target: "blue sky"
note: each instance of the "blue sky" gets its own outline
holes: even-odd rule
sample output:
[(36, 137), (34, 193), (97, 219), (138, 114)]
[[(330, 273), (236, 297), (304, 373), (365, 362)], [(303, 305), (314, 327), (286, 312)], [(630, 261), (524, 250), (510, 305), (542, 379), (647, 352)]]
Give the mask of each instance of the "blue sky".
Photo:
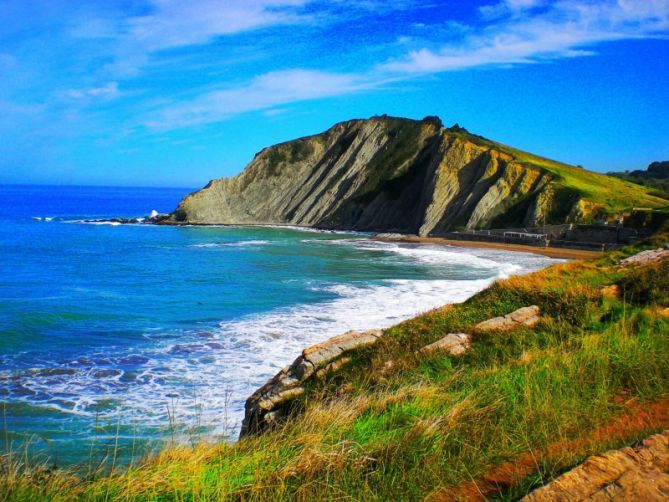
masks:
[(212, 178), (236, 174), (264, 146), (325, 130), (335, 122), (385, 113), (416, 118), (438, 114), (447, 125), (457, 122), (473, 132), (539, 154), (601, 171), (643, 168), (651, 161), (669, 159), (669, 0), (487, 0), (478, 2), (438, 0), (135, 0), (122, 1), (0, 0), (0, 183), (45, 183), (199, 187)]

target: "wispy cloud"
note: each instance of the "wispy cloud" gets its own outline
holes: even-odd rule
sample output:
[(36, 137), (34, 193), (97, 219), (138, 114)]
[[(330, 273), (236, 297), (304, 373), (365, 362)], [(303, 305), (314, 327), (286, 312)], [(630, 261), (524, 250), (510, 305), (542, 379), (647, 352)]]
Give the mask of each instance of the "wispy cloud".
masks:
[(108, 82), (99, 86), (81, 89), (71, 89), (67, 91), (67, 95), (72, 98), (79, 99), (94, 98), (99, 99), (110, 100), (116, 98), (120, 95), (119, 87), (117, 82)]
[(463, 40), (448, 43), (436, 48), (422, 48), (411, 51), (402, 58), (385, 63), (382, 68), (388, 71), (407, 73), (431, 73), (456, 70), (489, 65), (501, 65), (531, 63), (554, 59), (592, 55), (594, 46), (603, 42), (627, 39), (652, 37), (665, 33), (669, 27), (669, 0), (626, 0), (593, 2), (581, 0), (566, 0), (555, 2), (546, 2), (542, 0), (505, 0), (496, 4), (480, 8), (484, 25)]
[(294, 69), (293, 70), (270, 72), (256, 77), (246, 84), (233, 88), (204, 94), (188, 102), (165, 106), (153, 113), (151, 119), (145, 122), (146, 126), (156, 129), (165, 129), (183, 127), (219, 121), (243, 113), (274, 109), (279, 106), (302, 101), (338, 96), (369, 89), (378, 83), (369, 82), (362, 75), (323, 72), (314, 70)]
[(167, 50), (208, 44), (218, 38), (270, 27), (306, 22), (309, 18), (303, 8), (314, 0), (199, 0), (188, 2), (177, 0), (146, 0), (140, 8), (128, 10), (112, 5), (93, 12), (84, 11), (72, 21), (68, 31), (71, 37), (99, 43), (113, 59), (105, 65), (106, 73), (116, 78), (125, 78), (138, 75), (154, 53)]
[[(266, 73), (236, 87), (205, 93), (189, 100), (163, 106), (144, 124), (150, 127), (164, 129), (185, 127), (225, 120), (239, 114), (255, 111), (270, 113), (272, 109), (301, 101), (338, 96), (380, 88), (387, 82), (409, 80), (421, 75), (495, 65), (534, 64), (553, 59), (593, 56), (596, 45), (609, 41), (656, 36), (669, 29), (669, 0), (626, 0), (595, 2), (584, 0), (565, 0), (554, 2), (543, 0), (504, 0), (479, 9), (480, 15), (477, 25), (467, 25), (446, 20), (449, 42), (440, 44), (438, 40), (429, 40), (433, 48), (418, 48), (397, 59), (352, 73), (340, 73), (317, 70), (298, 69)], [(398, 38), (397, 46), (416, 44), (414, 37)], [(444, 30), (430, 30), (428, 26), (420, 26), (422, 33), (444, 33)]]
[(298, 8), (303, 6), (310, 0), (202, 0), (198, 2), (184, 2), (180, 0), (154, 0), (151, 12), (146, 15), (129, 18), (127, 24), (127, 35), (150, 51), (189, 45), (206, 43), (216, 36), (233, 34), (268, 26), (296, 22), (301, 18)]
[[(436, 73), (479, 67), (534, 64), (549, 60), (594, 55), (599, 44), (609, 41), (666, 35), (669, 28), (669, 0), (503, 0), (478, 8), (475, 21), (442, 17), (430, 25), (427, 16), (398, 18), (407, 23), (395, 31), (391, 40), (384, 40), (380, 29), (367, 42), (342, 38), (332, 52), (313, 53), (319, 45), (315, 39), (327, 23), (345, 25), (347, 19), (397, 10), (431, 8), (438, 12), (442, 6), (433, 0), (220, 0), (146, 0), (134, 2), (74, 2), (67, 13), (54, 8), (37, 9), (40, 25), (25, 32), (45, 33), (44, 25), (60, 36), (47, 44), (40, 38), (16, 54), (0, 53), (0, 74), (14, 75), (12, 86), (0, 82), (0, 97), (6, 104), (17, 94), (16, 107), (37, 103), (57, 117), (70, 116), (73, 123), (97, 124), (102, 130), (123, 120), (125, 128), (134, 131), (174, 129), (218, 122), (247, 112), (280, 113), (293, 103), (377, 90), (389, 82), (405, 81)], [(276, 39), (287, 44), (302, 44), (300, 53), (295, 49), (293, 69), (283, 60), (273, 60), (267, 43), (252, 39), (280, 31)], [(258, 60), (241, 70), (237, 64), (221, 60), (221, 39), (233, 49), (242, 46)], [(58, 62), (49, 60), (49, 47), (59, 44), (58, 53), (69, 55)], [(18, 78), (20, 66), (34, 57), (26, 77)], [(30, 78), (37, 89), (25, 99), (23, 91)], [(27, 17), (27, 7), (10, 14), (15, 19)], [(182, 78), (189, 61), (197, 68)], [(57, 29), (50, 26), (53, 15), (59, 24)], [(202, 78), (209, 71), (214, 77)]]

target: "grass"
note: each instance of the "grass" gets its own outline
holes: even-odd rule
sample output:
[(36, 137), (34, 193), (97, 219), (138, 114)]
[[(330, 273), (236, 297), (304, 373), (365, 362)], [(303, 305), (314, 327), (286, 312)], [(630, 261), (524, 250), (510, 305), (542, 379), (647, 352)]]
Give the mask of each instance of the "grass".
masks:
[[(134, 467), (108, 475), (77, 476), (32, 465), (23, 460), (5, 459), (0, 478), (0, 500), (292, 500), (424, 500), (454, 500), (485, 491), (487, 498), (514, 499), (579, 462), (589, 454), (626, 445), (669, 425), (669, 320), (661, 309), (669, 305), (669, 276), (664, 265), (621, 270), (614, 267), (617, 260), (644, 248), (640, 246), (611, 253), (598, 260), (563, 263), (530, 275), (502, 280), (462, 304), (437, 309), (391, 328), (375, 346), (356, 353), (346, 370), (312, 386), (303, 401), (303, 413), (277, 430), (233, 444), (172, 447)], [(470, 331), (473, 324), (529, 304), (540, 305), (545, 319), (536, 328), (476, 337), (470, 351), (458, 358), (439, 354), (419, 358), (413, 351), (451, 332)], [(602, 288), (616, 284), (622, 293), (618, 296), (602, 294)], [(667, 242), (666, 232), (645, 247)]]
[(669, 206), (669, 201), (651, 193), (649, 189), (628, 181), (597, 173), (540, 157), (502, 145), (496, 145), (504, 151), (516, 158), (519, 162), (536, 166), (551, 173), (555, 177), (558, 188), (574, 191), (592, 203), (600, 205), (607, 214), (619, 214), (634, 207), (657, 208), (663, 208)]
[(617, 215), (634, 207), (653, 208), (668, 208), (669, 200), (663, 198), (662, 194), (650, 188), (616, 177), (605, 175), (538, 156), (464, 132), (451, 132), (451, 133), (483, 146), (497, 149), (511, 156), (519, 163), (539, 168), (549, 173), (554, 177), (557, 190), (575, 194), (582, 197), (602, 210), (606, 214)]

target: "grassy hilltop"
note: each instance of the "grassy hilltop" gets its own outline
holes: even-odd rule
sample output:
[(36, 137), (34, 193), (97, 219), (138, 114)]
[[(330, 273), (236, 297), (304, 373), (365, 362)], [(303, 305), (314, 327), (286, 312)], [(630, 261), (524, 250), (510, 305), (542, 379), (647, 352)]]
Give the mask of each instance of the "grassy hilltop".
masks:
[[(351, 363), (334, 375), (315, 381), (299, 401), (299, 414), (276, 430), (232, 444), (188, 446), (169, 449), (130, 470), (82, 479), (66, 472), (26, 467), (16, 460), (2, 464), (0, 500), (320, 500), (345, 499), (364, 500), (448, 500), (484, 497), (511, 499), (522, 495), (598, 451), (631, 443), (669, 425), (669, 262), (622, 269), (614, 266), (621, 257), (668, 242), (667, 231), (651, 242), (610, 253), (599, 259), (561, 264), (532, 274), (499, 281), (462, 304), (440, 308), (390, 328), (374, 346), (355, 352)], [(539, 325), (496, 334), (476, 335), (469, 351), (459, 357), (446, 355), (416, 356), (415, 351), (451, 332), (469, 332), (475, 323), (533, 303), (541, 307), (544, 317)]]
[(499, 143), (471, 134), (463, 130), (460, 135), (464, 138), (482, 145), (497, 149), (509, 155), (517, 162), (527, 167), (537, 168), (549, 173), (554, 179), (554, 184), (564, 199), (570, 198), (583, 200), (590, 212), (597, 211), (602, 215), (615, 215), (620, 214), (634, 207), (659, 209), (664, 208), (669, 208), (669, 201), (664, 194), (650, 187), (642, 186), (630, 180), (587, 170), (581, 167), (571, 165), (542, 157)]

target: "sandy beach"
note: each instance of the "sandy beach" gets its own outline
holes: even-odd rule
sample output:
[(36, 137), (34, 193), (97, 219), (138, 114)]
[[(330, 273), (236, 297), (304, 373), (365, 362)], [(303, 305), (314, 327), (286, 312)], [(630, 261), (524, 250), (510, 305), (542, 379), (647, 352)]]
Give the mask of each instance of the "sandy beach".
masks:
[(586, 259), (600, 256), (604, 253), (597, 251), (562, 248), (541, 247), (525, 245), (490, 242), (454, 240), (436, 237), (425, 237), (411, 236), (407, 235), (400, 238), (392, 238), (376, 237), (377, 240), (425, 244), (439, 244), (473, 248), (481, 248), (496, 249), (508, 251), (525, 252), (537, 254), (553, 258), (572, 259)]

